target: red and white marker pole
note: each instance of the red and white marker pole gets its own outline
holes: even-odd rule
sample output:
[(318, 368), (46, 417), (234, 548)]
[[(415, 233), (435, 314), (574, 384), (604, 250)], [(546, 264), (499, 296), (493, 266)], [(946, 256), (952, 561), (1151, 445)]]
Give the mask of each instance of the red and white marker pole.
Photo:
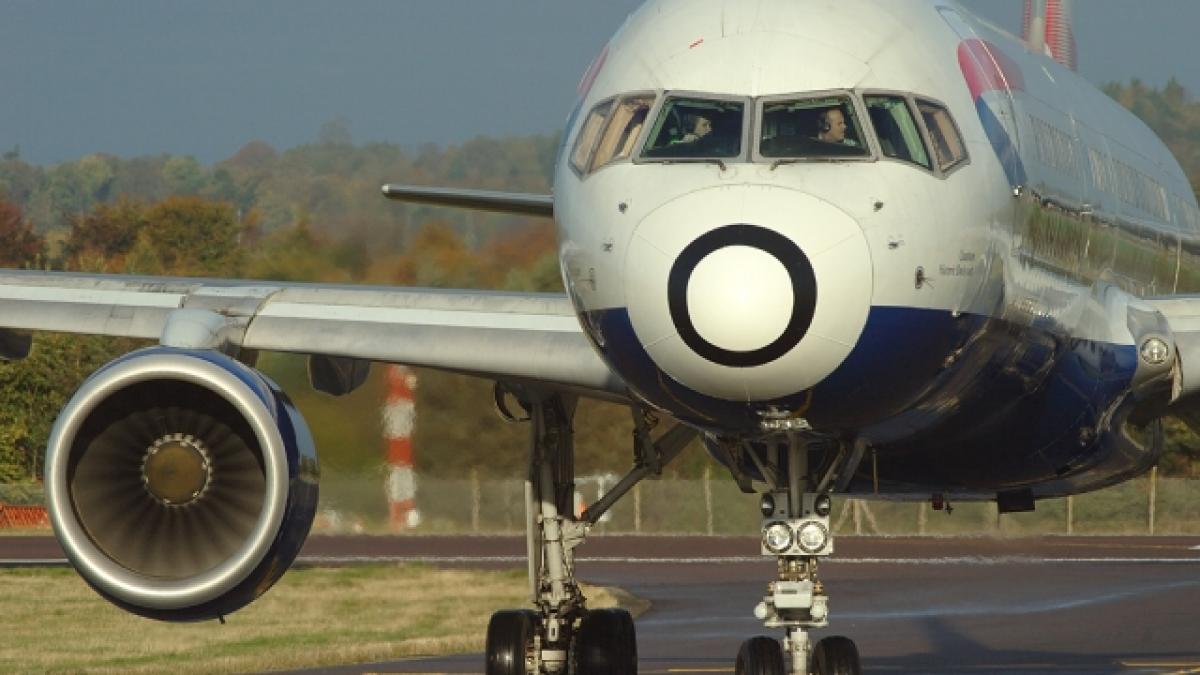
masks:
[(417, 384), (415, 375), (406, 366), (390, 365), (386, 368), (387, 390), (386, 402), (382, 412), (384, 436), (387, 443), (388, 474), (386, 488), (389, 505), (389, 525), (394, 532), (414, 527), (419, 523), (419, 513), (415, 507), (416, 481), (413, 464), (412, 434), (415, 423), (415, 405), (414, 394)]

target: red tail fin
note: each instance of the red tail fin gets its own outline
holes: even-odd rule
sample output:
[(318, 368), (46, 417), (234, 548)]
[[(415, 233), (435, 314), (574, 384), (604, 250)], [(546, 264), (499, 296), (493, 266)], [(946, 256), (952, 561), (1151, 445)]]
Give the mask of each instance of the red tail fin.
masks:
[(1032, 48), (1045, 50), (1052, 58), (1073, 70), (1077, 70), (1077, 51), (1073, 32), (1072, 9), (1072, 0), (1025, 0), (1023, 19), (1023, 37)]

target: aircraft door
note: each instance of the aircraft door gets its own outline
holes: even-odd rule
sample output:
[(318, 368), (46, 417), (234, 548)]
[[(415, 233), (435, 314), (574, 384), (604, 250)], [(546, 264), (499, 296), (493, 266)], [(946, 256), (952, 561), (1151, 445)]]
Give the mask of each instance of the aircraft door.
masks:
[(1017, 64), (990, 42), (981, 38), (971, 25), (952, 7), (938, 7), (940, 14), (961, 40), (957, 52), (959, 64), (974, 101), (982, 126), (1003, 168), (1006, 178), (1014, 189), (1026, 185), (1026, 175), (1020, 156), (1020, 138), (1014, 93), (1024, 88), (1023, 78)]

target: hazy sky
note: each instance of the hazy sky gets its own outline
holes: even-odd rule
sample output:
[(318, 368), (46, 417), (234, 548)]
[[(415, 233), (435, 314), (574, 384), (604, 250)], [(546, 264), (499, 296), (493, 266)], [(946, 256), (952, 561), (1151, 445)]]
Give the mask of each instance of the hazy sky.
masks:
[[(562, 126), (582, 71), (639, 0), (255, 0), (107, 0), (101, 3), (48, 0), (0, 0), (0, 151), (18, 147), (29, 162), (53, 163), (100, 151), (123, 156), (164, 153), (190, 154), (207, 163), (226, 158), (249, 140), (262, 139), (282, 150), (315, 139), (323, 123), (343, 118), (358, 142), (378, 140), (407, 144), (460, 142), (477, 135), (507, 135), (551, 132)], [(1082, 74), (1096, 82), (1139, 77), (1157, 86), (1173, 75), (1192, 92), (1200, 93), (1200, 63), (1189, 44), (1195, 26), (1200, 24), (1200, 0), (1076, 0), (1076, 28)], [(964, 0), (968, 7), (1016, 33), (1022, 0)]]

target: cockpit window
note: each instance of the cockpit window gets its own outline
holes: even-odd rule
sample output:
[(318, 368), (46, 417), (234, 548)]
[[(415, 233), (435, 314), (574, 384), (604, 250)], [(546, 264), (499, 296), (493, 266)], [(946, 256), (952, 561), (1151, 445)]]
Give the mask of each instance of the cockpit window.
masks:
[(598, 104), (590, 111), (579, 132), (571, 156), (571, 165), (581, 173), (585, 172), (589, 165), (589, 158), (611, 110), (613, 105), (613, 100), (609, 99)]
[(629, 157), (646, 122), (647, 115), (655, 100), (655, 96), (648, 94), (631, 96), (622, 99), (611, 112), (610, 119), (591, 161), (591, 171), (609, 163)]
[(921, 137), (920, 130), (904, 97), (887, 95), (865, 95), (864, 99), (869, 117), (873, 126), (884, 156), (919, 165), (927, 169), (931, 169), (929, 157)]
[(864, 140), (864, 135), (851, 100), (846, 95), (767, 101), (763, 103), (759, 148), (759, 153), (766, 158), (827, 159), (869, 157), (870, 153)]
[(933, 102), (919, 99), (917, 104), (933, 145), (934, 153), (941, 171), (945, 172), (967, 159), (963, 142), (949, 112), (945, 107)]
[(645, 159), (717, 159), (736, 158), (742, 154), (744, 103), (740, 101), (717, 100), (697, 98), (672, 97), (665, 102), (660, 111), (642, 154)]

